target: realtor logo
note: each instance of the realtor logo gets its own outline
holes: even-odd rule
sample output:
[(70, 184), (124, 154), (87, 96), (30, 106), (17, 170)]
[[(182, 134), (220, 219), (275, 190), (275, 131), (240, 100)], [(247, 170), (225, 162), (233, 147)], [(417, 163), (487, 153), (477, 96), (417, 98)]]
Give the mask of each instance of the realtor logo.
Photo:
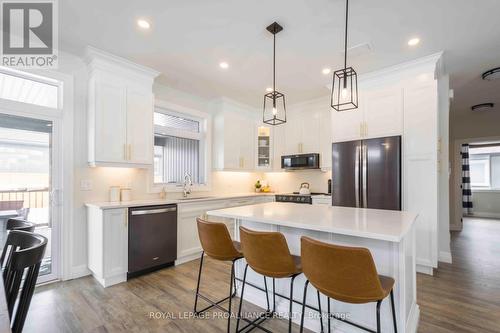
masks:
[(33, 0), (29, 1), (9, 0), (1, 0), (2, 36), (1, 47), (2, 45), (1, 65), (9, 67), (26, 68), (57, 68), (58, 31), (57, 22), (57, 5), (56, 0)]

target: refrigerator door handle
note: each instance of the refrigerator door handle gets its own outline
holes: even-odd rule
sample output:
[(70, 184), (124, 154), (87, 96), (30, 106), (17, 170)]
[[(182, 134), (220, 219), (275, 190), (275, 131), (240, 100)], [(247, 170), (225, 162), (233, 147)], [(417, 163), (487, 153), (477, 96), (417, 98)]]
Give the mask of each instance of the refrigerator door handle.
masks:
[(355, 158), (355, 168), (354, 172), (355, 178), (355, 197), (356, 207), (360, 207), (360, 191), (359, 182), (360, 156), (360, 151), (361, 147), (359, 144), (357, 147), (356, 145)]
[(362, 147), (362, 195), (363, 207), (367, 209), (367, 156), (367, 145), (363, 144)]

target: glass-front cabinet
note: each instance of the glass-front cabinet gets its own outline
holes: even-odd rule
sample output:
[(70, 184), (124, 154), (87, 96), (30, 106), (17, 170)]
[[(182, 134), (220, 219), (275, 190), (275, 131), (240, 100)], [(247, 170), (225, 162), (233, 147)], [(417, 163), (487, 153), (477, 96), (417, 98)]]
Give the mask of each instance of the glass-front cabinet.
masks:
[(257, 158), (256, 165), (258, 169), (271, 169), (272, 165), (272, 153), (271, 132), (271, 128), (266, 126), (259, 126), (257, 129), (257, 152), (256, 156)]

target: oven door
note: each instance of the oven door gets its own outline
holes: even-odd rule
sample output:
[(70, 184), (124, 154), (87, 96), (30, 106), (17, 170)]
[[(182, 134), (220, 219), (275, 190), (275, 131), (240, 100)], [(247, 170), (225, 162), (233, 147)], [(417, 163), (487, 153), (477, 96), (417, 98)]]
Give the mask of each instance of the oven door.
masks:
[(319, 154), (301, 154), (297, 155), (289, 155), (281, 157), (281, 168), (289, 170), (310, 169), (319, 169)]

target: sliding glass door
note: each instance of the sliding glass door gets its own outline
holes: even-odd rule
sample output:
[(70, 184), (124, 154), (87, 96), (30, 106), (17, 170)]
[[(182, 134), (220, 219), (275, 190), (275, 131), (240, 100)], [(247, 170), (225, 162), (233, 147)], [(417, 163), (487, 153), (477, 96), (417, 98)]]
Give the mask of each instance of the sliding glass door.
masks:
[(39, 274), (39, 282), (44, 282), (58, 278), (59, 257), (58, 252), (59, 244), (58, 229), (57, 196), (56, 185), (57, 159), (54, 153), (54, 143), (59, 140), (54, 140), (55, 120), (16, 116), (0, 112), (0, 239), (2, 248), (8, 233), (5, 228), (6, 221), (10, 218), (20, 218), (36, 224), (35, 232), (44, 236), (48, 239), (48, 244)]

